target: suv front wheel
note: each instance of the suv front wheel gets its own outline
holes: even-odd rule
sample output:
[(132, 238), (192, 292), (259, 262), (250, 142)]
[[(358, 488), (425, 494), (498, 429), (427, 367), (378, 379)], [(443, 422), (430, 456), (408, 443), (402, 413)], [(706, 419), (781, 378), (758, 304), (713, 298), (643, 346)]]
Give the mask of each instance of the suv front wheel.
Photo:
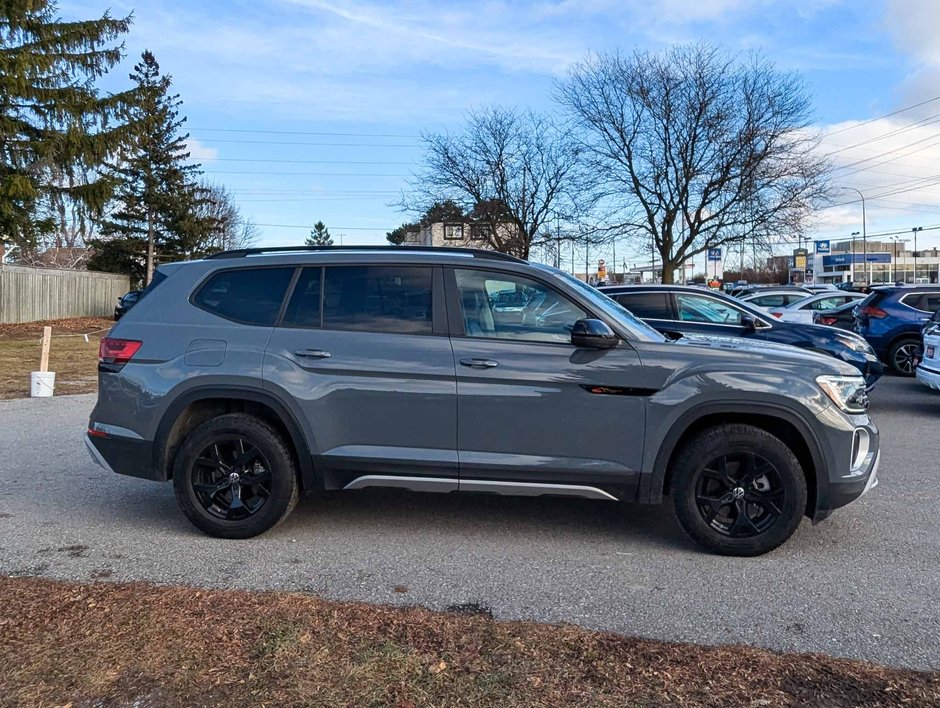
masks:
[(691, 538), (713, 552), (724, 555), (753, 556), (768, 552), (785, 542), (795, 531), (803, 516), (807, 499), (806, 480), (798, 460), (785, 443), (763, 429), (743, 424), (723, 424), (703, 431), (690, 440), (675, 458), (672, 469), (671, 495), (678, 520)]
[(239, 539), (256, 536), (274, 527), (288, 515), (298, 501), (299, 487), (294, 461), (281, 435), (266, 422), (253, 416), (238, 413), (219, 416), (200, 424), (188, 435), (175, 458), (173, 473), (174, 489), (179, 506), (190, 521), (201, 530), (214, 537)]

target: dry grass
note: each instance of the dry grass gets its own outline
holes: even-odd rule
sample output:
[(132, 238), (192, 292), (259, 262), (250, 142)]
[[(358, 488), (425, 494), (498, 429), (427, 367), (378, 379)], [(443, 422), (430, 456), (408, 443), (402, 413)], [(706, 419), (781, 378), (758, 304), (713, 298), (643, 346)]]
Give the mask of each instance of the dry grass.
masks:
[(940, 674), (891, 669), (816, 655), (787, 655), (746, 647), (704, 647), (634, 639), (572, 627), (495, 621), (483, 614), (446, 613), (326, 601), (299, 594), (204, 590), (136, 584), (71, 584), (32, 578), (0, 578), (0, 706), (195, 706), (199, 705), (338, 706), (627, 706), (631, 705), (756, 706), (807, 705), (830, 706), (887, 705), (931, 706), (940, 704)]
[[(41, 350), (40, 339), (44, 325), (52, 326), (52, 339), (49, 369), (56, 372), (55, 394), (71, 394), (93, 392), (97, 387), (97, 357), (99, 340), (113, 324), (112, 320), (105, 318), (79, 318), (20, 324), (0, 324), (0, 399), (29, 397), (30, 372), (38, 370)], [(81, 335), (90, 332), (87, 343)]]

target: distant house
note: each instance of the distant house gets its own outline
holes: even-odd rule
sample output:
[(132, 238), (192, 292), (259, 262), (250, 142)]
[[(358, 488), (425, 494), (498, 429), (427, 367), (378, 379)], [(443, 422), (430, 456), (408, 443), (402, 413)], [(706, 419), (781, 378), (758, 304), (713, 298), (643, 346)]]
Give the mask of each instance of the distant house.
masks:
[[(435, 247), (450, 246), (491, 249), (488, 231), (492, 226), (468, 222), (436, 222), (429, 225), (420, 227), (416, 230), (408, 232), (402, 245), (407, 246)], [(511, 233), (514, 226), (510, 224), (498, 224), (497, 228), (507, 235)]]

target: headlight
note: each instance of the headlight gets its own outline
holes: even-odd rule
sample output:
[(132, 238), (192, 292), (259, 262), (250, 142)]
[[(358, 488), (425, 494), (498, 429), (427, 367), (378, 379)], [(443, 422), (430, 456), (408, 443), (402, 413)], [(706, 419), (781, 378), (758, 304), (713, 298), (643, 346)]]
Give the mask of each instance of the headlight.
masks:
[(871, 347), (864, 339), (851, 337), (838, 337), (839, 342), (856, 352), (866, 354), (874, 352)]
[(815, 381), (827, 395), (842, 411), (854, 414), (865, 413), (869, 405), (865, 381), (861, 376), (818, 376)]

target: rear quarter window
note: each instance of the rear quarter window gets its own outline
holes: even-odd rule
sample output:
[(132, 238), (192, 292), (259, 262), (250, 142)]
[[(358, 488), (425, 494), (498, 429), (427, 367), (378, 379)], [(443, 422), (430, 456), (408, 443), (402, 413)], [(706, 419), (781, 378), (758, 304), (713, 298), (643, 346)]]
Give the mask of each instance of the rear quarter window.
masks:
[(193, 304), (220, 317), (244, 324), (264, 326), (274, 326), (294, 270), (294, 267), (276, 267), (272, 268), (245, 268), (222, 271), (214, 274), (202, 285), (193, 297)]
[(636, 317), (643, 319), (670, 320), (672, 316), (669, 304), (669, 294), (662, 292), (641, 292), (637, 293), (619, 293), (613, 294), (612, 298), (627, 309)]

